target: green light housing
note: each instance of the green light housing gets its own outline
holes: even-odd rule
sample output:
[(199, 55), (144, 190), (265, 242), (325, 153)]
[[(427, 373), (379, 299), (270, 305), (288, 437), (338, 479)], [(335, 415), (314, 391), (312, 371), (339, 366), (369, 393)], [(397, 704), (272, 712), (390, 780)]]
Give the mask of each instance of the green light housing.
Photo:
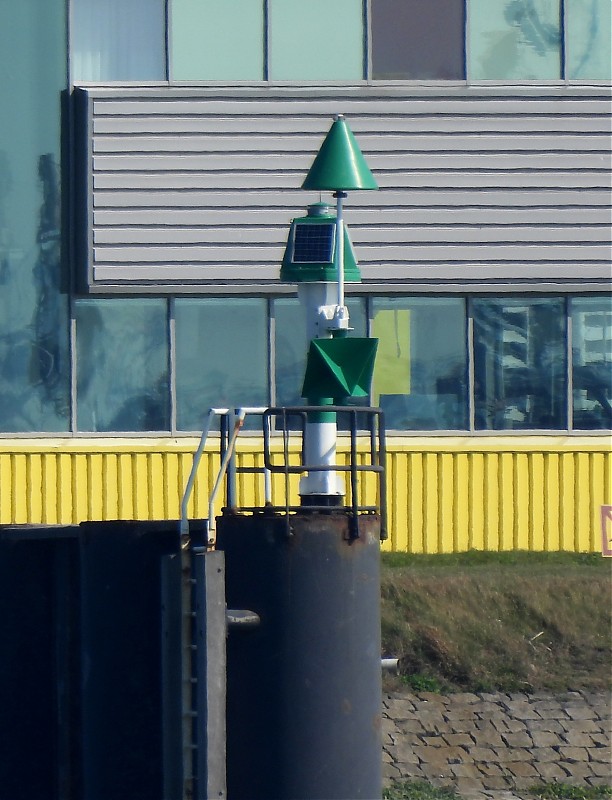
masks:
[[(307, 216), (292, 220), (280, 273), (280, 281), (288, 283), (315, 282), (333, 282), (339, 280), (335, 261), (336, 253), (336, 216), (325, 203), (316, 203), (308, 207)], [(348, 282), (360, 282), (361, 278), (351, 240), (346, 225), (344, 225), (344, 279)]]

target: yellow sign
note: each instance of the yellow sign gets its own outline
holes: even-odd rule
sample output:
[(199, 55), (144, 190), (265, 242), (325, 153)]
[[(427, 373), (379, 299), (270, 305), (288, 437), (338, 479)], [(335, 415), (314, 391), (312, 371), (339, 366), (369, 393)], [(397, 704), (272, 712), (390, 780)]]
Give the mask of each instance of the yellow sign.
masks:
[(372, 389), (374, 406), (379, 404), (381, 394), (410, 394), (410, 309), (385, 309), (377, 312), (373, 321), (372, 336), (379, 339), (378, 349), (375, 363)]

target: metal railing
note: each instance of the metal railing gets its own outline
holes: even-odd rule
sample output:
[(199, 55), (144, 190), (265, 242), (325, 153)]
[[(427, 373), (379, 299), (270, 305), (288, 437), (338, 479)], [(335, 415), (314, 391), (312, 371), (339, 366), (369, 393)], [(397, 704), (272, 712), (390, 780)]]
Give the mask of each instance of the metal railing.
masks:
[[(272, 513), (284, 512), (288, 520), (290, 513), (299, 511), (328, 512), (340, 509), (351, 514), (351, 538), (359, 538), (359, 514), (364, 513), (379, 513), (381, 522), (380, 531), (381, 540), (387, 539), (386, 486), (385, 462), (386, 450), (383, 412), (379, 408), (362, 406), (320, 406), (210, 408), (193, 460), (191, 469), (181, 502), (180, 535), (184, 547), (189, 547), (189, 529), (188, 506), (201, 460), (215, 417), (220, 417), (220, 467), (208, 500), (208, 532), (209, 544), (214, 544), (216, 527), (214, 507), (224, 479), (226, 479), (226, 506), (239, 511), (262, 511), (261, 507), (241, 506), (236, 503), (235, 478), (237, 473), (263, 473), (265, 510)], [(304, 462), (304, 433), (308, 415), (323, 411), (348, 416), (350, 443), (349, 463), (330, 466), (310, 465)], [(349, 503), (341, 506), (319, 505), (291, 505), (290, 500), (291, 493), (290, 476), (309, 472), (331, 471), (349, 473)], [(260, 415), (262, 420), (264, 451), (264, 467), (240, 467), (236, 465), (235, 454), (236, 442), (247, 415)], [(358, 476), (365, 472), (377, 475), (377, 504), (359, 504)], [(284, 505), (272, 505), (271, 474), (282, 474), (284, 478)], [(298, 464), (289, 464), (290, 436), (301, 435), (301, 456)], [(364, 433), (369, 436), (369, 463), (358, 464), (358, 439), (364, 439)], [(282, 437), (282, 463), (278, 463), (272, 454), (272, 431)], [(358, 421), (365, 418), (367, 425), (360, 427)]]

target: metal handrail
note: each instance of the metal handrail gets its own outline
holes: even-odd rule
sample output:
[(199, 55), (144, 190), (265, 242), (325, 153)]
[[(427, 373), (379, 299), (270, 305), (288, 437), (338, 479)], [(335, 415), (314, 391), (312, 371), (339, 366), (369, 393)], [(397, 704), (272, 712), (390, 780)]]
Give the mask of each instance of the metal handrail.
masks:
[[(322, 410), (317, 406), (296, 406), (292, 407), (273, 407), (209, 408), (206, 423), (193, 459), (192, 465), (181, 503), (180, 532), (183, 549), (189, 548), (189, 531), (188, 504), (213, 420), (217, 416), (234, 419), (233, 429), (225, 448), (222, 441), (220, 467), (209, 497), (207, 525), (209, 544), (214, 542), (216, 526), (214, 507), (220, 488), (235, 455), (236, 441), (248, 414), (261, 415), (264, 441), (264, 468), (243, 468), (239, 471), (264, 472), (264, 496), (266, 507), (271, 508), (271, 473), (282, 473), (285, 479), (285, 504), (281, 507), (287, 515), (299, 508), (289, 504), (289, 475), (328, 470), (333, 467), (301, 463), (293, 466), (289, 465), (289, 434), (288, 417), (296, 417), (302, 421), (302, 432), (308, 413)], [(384, 418), (383, 413), (379, 408), (360, 406), (326, 406), (325, 411), (349, 413), (351, 419), (350, 438), (350, 465), (333, 465), (334, 471), (350, 473), (350, 495), (353, 526), (352, 537), (358, 538), (358, 512), (379, 510), (381, 521), (381, 539), (387, 539)], [(361, 472), (371, 472), (378, 475), (379, 487), (379, 506), (363, 506), (358, 503), (357, 474)], [(368, 415), (370, 436), (370, 464), (357, 465), (357, 415)], [(284, 464), (273, 464), (270, 452), (271, 418), (282, 418), (282, 431)], [(309, 510), (330, 510), (330, 507), (308, 506)], [(255, 510), (252, 506), (242, 510)], [(378, 432), (378, 448), (375, 440)], [(376, 429), (374, 419), (379, 421)]]
[[(287, 514), (296, 508), (288, 505), (288, 475), (293, 474), (301, 474), (305, 472), (318, 472), (331, 470), (350, 473), (351, 503), (352, 519), (353, 523), (352, 538), (358, 538), (358, 516), (360, 511), (369, 511), (377, 507), (359, 505), (358, 501), (357, 472), (370, 472), (378, 475), (379, 485), (379, 510), (381, 522), (380, 538), (384, 541), (387, 537), (386, 492), (386, 450), (384, 420), (384, 414), (379, 407), (330, 405), (325, 407), (313, 406), (278, 407), (268, 408), (264, 415), (264, 421), (268, 420), (264, 427), (264, 466), (272, 472), (284, 474), (285, 478), (285, 491), (286, 495), (284, 509)], [(351, 419), (350, 436), (350, 463), (346, 465), (335, 464), (332, 468), (328, 465), (310, 465), (303, 462), (297, 465), (289, 465), (288, 460), (287, 436), (288, 432), (287, 417), (299, 418), (304, 426), (309, 413), (322, 411), (336, 413), (348, 413)], [(370, 436), (370, 464), (360, 465), (356, 464), (357, 450), (357, 426), (356, 421), (358, 415), (368, 415)], [(273, 417), (282, 419), (284, 464), (273, 463), (270, 452), (270, 426), (269, 419)], [(330, 507), (309, 506), (307, 508), (312, 511), (324, 509), (330, 511)], [(377, 431), (374, 425), (374, 419), (378, 420)], [(376, 447), (376, 433), (378, 433), (378, 447)]]
[[(217, 416), (226, 416), (232, 413), (231, 409), (211, 407), (208, 411), (205, 427), (202, 432), (198, 446), (194, 455), (191, 469), (181, 502), (181, 512), (179, 529), (183, 548), (189, 545), (189, 530), (188, 505), (200, 463), (213, 420)], [(238, 435), (247, 414), (257, 414), (264, 415), (266, 407), (241, 407), (234, 410), (234, 427), (221, 461), (219, 471), (209, 498), (207, 527), (209, 539), (215, 531), (214, 504), (222, 482), (234, 453), (234, 449)], [(264, 492), (266, 501), (271, 500), (271, 487), (269, 472), (265, 469), (264, 476)]]

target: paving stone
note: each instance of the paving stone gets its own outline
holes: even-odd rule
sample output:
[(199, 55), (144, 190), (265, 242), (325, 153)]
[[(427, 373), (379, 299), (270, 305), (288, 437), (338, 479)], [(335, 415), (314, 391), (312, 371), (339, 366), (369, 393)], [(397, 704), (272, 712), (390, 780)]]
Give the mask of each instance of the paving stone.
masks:
[(612, 760), (611, 756), (610, 747), (595, 747), (588, 750), (589, 761), (605, 763), (610, 764)]
[(586, 749), (581, 747), (561, 746), (559, 749), (560, 759), (571, 763), (584, 762), (588, 761), (588, 753)]
[(565, 742), (562, 744), (572, 745), (570, 746), (590, 748), (594, 746), (593, 738), (588, 734), (569, 731), (563, 735)]
[(440, 712), (429, 711), (417, 712), (416, 717), (426, 731), (431, 731), (435, 730), (435, 726), (441, 724), (445, 723), (445, 719)]
[(447, 764), (429, 763), (424, 763), (419, 767), (425, 777), (426, 778), (437, 784), (444, 784), (453, 778), (452, 770), (451, 766)]
[(505, 712), (500, 703), (486, 702), (481, 702), (474, 706), (477, 716), (485, 720), (488, 720), (494, 717), (504, 716)]
[(567, 777), (567, 773), (556, 763), (550, 762), (542, 762), (534, 765), (542, 778), (547, 781), (564, 781)]
[(503, 771), (502, 766), (496, 763), (478, 763), (478, 769), (481, 774), (485, 776), (498, 776), (504, 774), (504, 769)]
[(509, 714), (514, 718), (520, 720), (537, 719), (541, 718), (537, 711), (529, 703), (525, 702), (508, 701), (505, 706)]
[(558, 720), (540, 719), (538, 720), (527, 720), (525, 723), (526, 729), (531, 732), (536, 731), (544, 731), (561, 734), (566, 732), (566, 728)]
[(385, 717), (382, 717), (381, 729), (383, 733), (388, 733), (395, 734), (399, 732), (399, 728), (395, 721)]
[(393, 764), (387, 763), (383, 763), (382, 769), (382, 773), (383, 781), (396, 779), (397, 780), (401, 779), (402, 775), (398, 768)]
[(389, 747), (388, 751), (394, 761), (401, 764), (418, 763), (420, 762), (413, 746), (405, 742), (400, 742), (397, 746)]
[(481, 699), (479, 695), (472, 693), (457, 693), (449, 697), (450, 705), (465, 704), (471, 704), (480, 703)]
[(478, 746), (484, 746), (499, 747), (504, 746), (504, 742), (499, 732), (489, 721), (485, 723), (481, 723), (472, 734), (473, 739)]
[(478, 768), (472, 763), (463, 763), (461, 764), (457, 764), (451, 765), (451, 771), (454, 776), (480, 780), (482, 774)]
[(594, 776), (611, 779), (610, 780), (612, 786), (612, 766), (608, 760), (608, 763), (602, 762), (598, 762), (590, 761), (589, 764)]
[(518, 733), (508, 733), (502, 734), (502, 738), (507, 746), (512, 748), (521, 747), (529, 747), (533, 746), (533, 741), (531, 736), (526, 732), (522, 732)]
[(588, 719), (593, 719), (597, 718), (597, 713), (594, 709), (587, 706), (566, 706), (564, 710), (571, 719), (583, 720)]
[(604, 727), (601, 720), (591, 719), (586, 719), (582, 720), (575, 720), (564, 722), (564, 730), (570, 730), (582, 733), (601, 733), (605, 731)]
[(557, 751), (551, 747), (538, 747), (530, 749), (530, 753), (534, 762), (555, 762), (559, 760), (559, 755)]
[(451, 700), (449, 696), (447, 696), (432, 692), (419, 692), (416, 696), (420, 701), (439, 706), (446, 706), (450, 704)]
[[(539, 782), (559, 781), (582, 784), (610, 781), (609, 703), (603, 695), (595, 695), (587, 701), (585, 695), (573, 692), (562, 698), (530, 697), (522, 693), (506, 694), (481, 693), (472, 696), (452, 695), (446, 701), (437, 695), (425, 699), (421, 696), (413, 698), (414, 709), (411, 715), (407, 714), (408, 706), (400, 702), (403, 696), (383, 698), (384, 713), (383, 732), (385, 737), (384, 768), (388, 773), (406, 778), (425, 778), (442, 785), (454, 780), (456, 789), (466, 797), (488, 800), (518, 800), (522, 789)], [(395, 711), (406, 718), (400, 722), (392, 716)], [(597, 718), (597, 714), (607, 715), (605, 722)], [(413, 760), (400, 763), (400, 757)], [(518, 788), (510, 792), (512, 784)]]
[(457, 777), (455, 785), (456, 791), (460, 794), (468, 793), (473, 790), (483, 789), (481, 778)]
[(405, 719), (398, 720), (398, 727), (401, 727), (402, 731), (420, 734), (425, 734), (425, 729), (423, 725), (419, 719), (409, 718)]
[(453, 733), (467, 733), (471, 734), (474, 730), (474, 719), (464, 719), (460, 720), (454, 720), (450, 722)]
[(406, 719), (414, 716), (415, 710), (415, 704), (408, 700), (398, 699), (390, 699), (387, 703), (387, 708), (389, 716), (396, 721)]
[(531, 736), (534, 746), (538, 748), (558, 746), (564, 743), (560, 736), (555, 733), (547, 731), (531, 731)]
[(490, 762), (496, 760), (496, 754), (494, 750), (490, 748), (478, 747), (474, 747), (470, 749), (470, 755), (472, 759), (476, 762)]
[(490, 702), (498, 703), (505, 700), (509, 699), (508, 695), (504, 693), (493, 693), (481, 692), (477, 694), (482, 700)]
[(508, 763), (518, 761), (529, 761), (533, 759), (531, 749), (523, 748), (496, 748), (498, 760), (502, 763)]
[(455, 720), (459, 720), (476, 719), (476, 711), (471, 706), (454, 706), (449, 708), (446, 714), (446, 719), (452, 723)]
[(494, 790), (500, 790), (507, 789), (512, 786), (512, 781), (508, 778), (501, 775), (499, 776), (484, 776), (482, 782), (485, 789)]
[(442, 736), (438, 735), (432, 736), (422, 736), (422, 744), (430, 747), (441, 748), (445, 746), (445, 742)]
[(411, 745), (422, 744), (424, 735), (424, 731), (420, 734), (408, 731), (408, 732), (403, 731), (394, 739), (396, 744), (401, 741)]
[(561, 704), (558, 700), (551, 698), (548, 698), (540, 700), (536, 700), (531, 704), (538, 712), (543, 717), (549, 716), (549, 712), (558, 712), (563, 710)]
[(573, 781), (579, 781), (583, 782), (594, 774), (592, 769), (592, 765), (588, 763), (576, 763), (571, 766), (570, 774)]
[(460, 748), (443, 747), (435, 748), (425, 746), (418, 748), (413, 748), (421, 763), (433, 763), (441, 765), (448, 765), (451, 761), (454, 763), (461, 763), (465, 760), (466, 752)]
[(464, 746), (469, 749), (474, 746), (475, 742), (474, 738), (470, 735), (466, 733), (445, 733), (443, 737), (447, 745), (454, 747)]
[[(520, 720), (509, 717), (504, 717), (498, 720), (493, 720), (492, 723), (502, 734), (505, 731), (514, 733), (527, 730), (527, 721)], [(537, 721), (542, 722), (542, 719)]]
[(538, 774), (538, 770), (533, 763), (526, 761), (517, 761), (508, 765), (508, 771), (516, 777), (531, 777)]

